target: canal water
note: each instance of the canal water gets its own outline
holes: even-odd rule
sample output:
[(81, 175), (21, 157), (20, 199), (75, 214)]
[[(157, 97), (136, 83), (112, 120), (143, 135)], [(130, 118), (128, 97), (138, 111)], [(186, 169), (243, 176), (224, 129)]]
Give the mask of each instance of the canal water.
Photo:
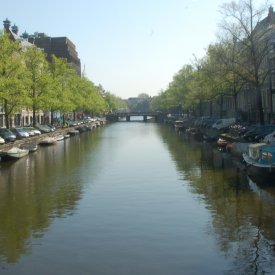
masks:
[(41, 275), (58, 274), (135, 275), (229, 274), (270, 274), (275, 272), (275, 189), (271, 187), (261, 187), (249, 179), (227, 154), (216, 150), (210, 145), (187, 140), (165, 125), (137, 122), (113, 124), (60, 142), (56, 145), (47, 147), (40, 147), (38, 151), (13, 163), (0, 163), (0, 274)]

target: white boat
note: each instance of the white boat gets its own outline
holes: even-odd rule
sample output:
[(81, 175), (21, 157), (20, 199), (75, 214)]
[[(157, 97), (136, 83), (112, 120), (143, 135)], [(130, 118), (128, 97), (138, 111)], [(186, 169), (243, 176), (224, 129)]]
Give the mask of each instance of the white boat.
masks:
[(64, 140), (64, 135), (60, 135), (62, 134), (58, 135), (53, 138), (57, 139), (55, 140), (58, 141)]
[(12, 148), (5, 152), (0, 152), (1, 161), (17, 160), (29, 154), (29, 150), (25, 149), (21, 149), (17, 147), (12, 147)]

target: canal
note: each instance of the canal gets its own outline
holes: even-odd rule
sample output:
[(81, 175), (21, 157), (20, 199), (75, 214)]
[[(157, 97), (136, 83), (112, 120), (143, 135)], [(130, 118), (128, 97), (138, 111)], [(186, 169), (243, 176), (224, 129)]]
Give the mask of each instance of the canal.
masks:
[(153, 123), (125, 122), (109, 125), (60, 142), (54, 146), (44, 147), (24, 158), (12, 163), (0, 163), (0, 274), (41, 275), (57, 274), (136, 275), (145, 274), (156, 275), (209, 274), (263, 274), (275, 272), (275, 187), (260, 187), (249, 179), (226, 154), (213, 149), (211, 145), (193, 142), (185, 139), (166, 126)]

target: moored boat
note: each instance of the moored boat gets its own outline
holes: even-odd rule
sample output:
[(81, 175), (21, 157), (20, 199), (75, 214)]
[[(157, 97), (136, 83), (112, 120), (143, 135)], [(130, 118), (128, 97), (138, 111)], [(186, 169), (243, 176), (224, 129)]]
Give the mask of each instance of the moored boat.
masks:
[(67, 133), (65, 134), (64, 135), (64, 139), (68, 139), (70, 136), (71, 135)]
[(0, 152), (1, 161), (4, 161), (17, 160), (29, 154), (29, 150), (25, 149), (21, 149), (17, 147), (12, 147), (12, 148), (5, 152), (4, 151)]
[(29, 154), (30, 153), (37, 151), (38, 147), (39, 146), (35, 143), (24, 143), (26, 144), (21, 144), (20, 147), (20, 149), (24, 149), (29, 150)]
[(174, 127), (176, 131), (183, 131), (185, 129), (184, 126), (184, 121), (182, 120), (176, 120), (174, 124)]
[(75, 136), (79, 134), (79, 130), (75, 129), (73, 130), (68, 131), (68, 134), (71, 136)]
[(58, 141), (64, 140), (64, 135), (60, 134), (61, 135), (58, 135), (53, 138), (57, 139), (55, 140)]
[(275, 178), (275, 146), (271, 145), (267, 145), (266, 143), (260, 143), (256, 144), (253, 144), (249, 145), (248, 152), (243, 154), (243, 158), (246, 164), (247, 170), (248, 175), (253, 177), (257, 179), (257, 177), (263, 179), (270, 180), (274, 180)]
[(47, 137), (43, 138), (43, 139), (39, 141), (39, 145), (52, 145), (56, 144), (57, 141), (56, 140), (54, 137)]

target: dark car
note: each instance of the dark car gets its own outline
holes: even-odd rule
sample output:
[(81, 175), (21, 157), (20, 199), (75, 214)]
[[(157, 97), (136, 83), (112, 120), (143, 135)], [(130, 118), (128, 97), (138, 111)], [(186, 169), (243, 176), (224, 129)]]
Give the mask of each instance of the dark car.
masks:
[(21, 139), (29, 137), (29, 133), (22, 128), (20, 127), (14, 127), (16, 128), (12, 128), (11, 131), (15, 134), (17, 139)]
[(0, 135), (3, 139), (4, 137), (5, 142), (14, 142), (16, 140), (16, 136), (11, 130), (4, 128), (0, 128)]
[(42, 133), (48, 133), (52, 132), (51, 128), (47, 125), (38, 124), (34, 127), (36, 128)]
[(260, 126), (256, 126), (250, 130), (245, 133), (244, 132), (243, 139), (247, 141), (251, 141), (258, 142), (262, 140), (265, 136), (275, 130), (274, 125), (262, 125)]
[(263, 128), (263, 127), (258, 125), (247, 129), (249, 131), (245, 131), (242, 135), (242, 138), (246, 141), (254, 141), (255, 136), (259, 135), (261, 132)]
[(266, 136), (271, 133), (275, 130), (275, 126), (273, 125), (271, 126), (267, 126), (263, 128), (263, 130), (254, 137), (254, 141), (259, 142), (263, 141), (263, 140), (265, 137)]

